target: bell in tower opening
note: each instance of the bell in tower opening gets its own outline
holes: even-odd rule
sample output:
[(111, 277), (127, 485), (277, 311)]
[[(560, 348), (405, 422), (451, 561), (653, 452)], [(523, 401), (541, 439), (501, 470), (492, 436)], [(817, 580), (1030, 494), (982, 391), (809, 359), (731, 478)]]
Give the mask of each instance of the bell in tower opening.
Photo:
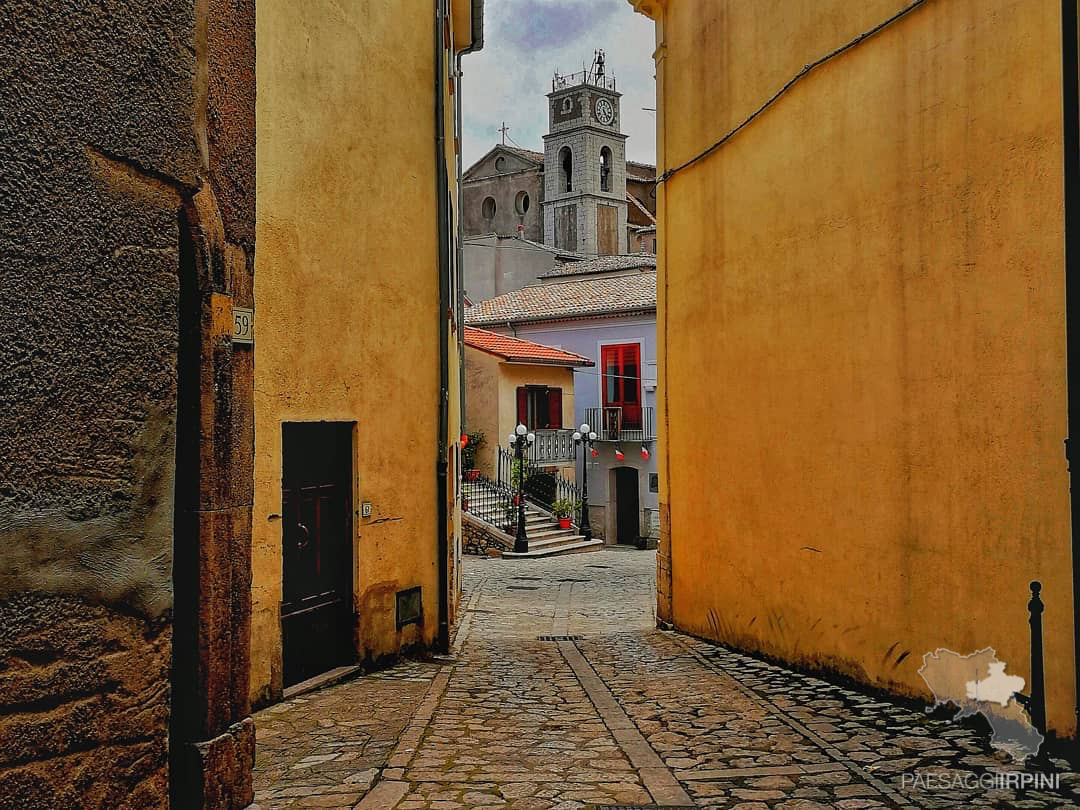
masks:
[(627, 204), (625, 142), (627, 136), (620, 132), (620, 97), (614, 75), (608, 73), (604, 51), (596, 50), (591, 67), (577, 73), (555, 74), (549, 99), (549, 132), (544, 136), (545, 148), (544, 242), (557, 248), (590, 256), (627, 253)]

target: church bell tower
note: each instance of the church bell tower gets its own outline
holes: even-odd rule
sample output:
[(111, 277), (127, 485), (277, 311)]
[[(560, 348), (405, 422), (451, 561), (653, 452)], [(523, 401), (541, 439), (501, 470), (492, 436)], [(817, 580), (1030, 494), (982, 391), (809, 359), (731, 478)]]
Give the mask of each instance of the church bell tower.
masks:
[(616, 90), (615, 78), (606, 73), (604, 51), (597, 51), (591, 69), (568, 75), (555, 74), (549, 99), (549, 134), (545, 135), (545, 178), (544, 217), (545, 243), (554, 247), (591, 256), (624, 254), (627, 250), (627, 223), (625, 135), (620, 132), (620, 94)]

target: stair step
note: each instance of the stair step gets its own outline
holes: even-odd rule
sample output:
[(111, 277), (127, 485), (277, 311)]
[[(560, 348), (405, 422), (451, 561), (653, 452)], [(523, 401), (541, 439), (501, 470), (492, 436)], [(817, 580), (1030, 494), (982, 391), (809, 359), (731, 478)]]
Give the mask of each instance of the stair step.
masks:
[(577, 529), (573, 527), (566, 529), (562, 529), (556, 524), (550, 524), (547, 528), (534, 531), (527, 529), (527, 534), (530, 540), (535, 539), (539, 540), (557, 536), (572, 535), (577, 534)]
[(541, 537), (534, 537), (530, 535), (528, 538), (530, 548), (534, 546), (546, 546), (563, 542), (576, 541), (585, 537), (574, 530), (566, 530), (557, 534)]
[(587, 552), (598, 551), (603, 548), (603, 541), (599, 539), (585, 540), (583, 536), (579, 536), (579, 540), (575, 542), (546, 545), (534, 549), (530, 543), (530, 552), (519, 554), (512, 552), (503, 552), (502, 557), (508, 559), (532, 559)]

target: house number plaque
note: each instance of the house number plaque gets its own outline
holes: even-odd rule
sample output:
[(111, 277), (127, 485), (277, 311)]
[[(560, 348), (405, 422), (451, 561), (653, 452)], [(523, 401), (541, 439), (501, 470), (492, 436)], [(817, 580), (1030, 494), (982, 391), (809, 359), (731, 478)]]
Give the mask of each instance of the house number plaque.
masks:
[(254, 313), (252, 309), (232, 307), (233, 321), (233, 331), (232, 340), (234, 344), (253, 344), (254, 340)]

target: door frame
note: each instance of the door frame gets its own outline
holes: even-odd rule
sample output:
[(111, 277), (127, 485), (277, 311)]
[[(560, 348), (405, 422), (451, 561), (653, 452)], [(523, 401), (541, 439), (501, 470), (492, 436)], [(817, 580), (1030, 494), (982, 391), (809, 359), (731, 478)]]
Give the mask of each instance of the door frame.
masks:
[(280, 612), (285, 603), (284, 595), (285, 575), (284, 539), (286, 515), (284, 496), (286, 482), (285, 467), (285, 427), (292, 425), (325, 425), (338, 427), (349, 434), (348, 467), (344, 489), (348, 500), (346, 511), (347, 525), (345, 529), (348, 576), (341, 580), (348, 583), (344, 610), (348, 623), (348, 649), (343, 651), (341, 666), (355, 662), (357, 654), (357, 628), (356, 597), (358, 586), (359, 556), (358, 530), (359, 522), (359, 478), (357, 452), (357, 423), (355, 419), (339, 418), (321, 419), (293, 419), (280, 421), (280, 445), (279, 458), (281, 501), (281, 532), (279, 536), (281, 556), (281, 566), (278, 628), (280, 644), (280, 657), (278, 663), (281, 674), (281, 687), (286, 691), (297, 684), (284, 685), (285, 655), (285, 644), (284, 617)]
[(636, 519), (636, 532), (635, 541), (641, 536), (641, 521), (642, 505), (641, 490), (642, 471), (636, 467), (624, 464), (609, 468), (608, 508), (610, 512), (610, 535), (613, 544), (632, 545), (627, 543), (621, 543), (619, 536), (619, 514), (621, 502), (619, 496), (619, 470), (629, 470), (635, 472), (635, 498), (638, 506), (635, 511)]

